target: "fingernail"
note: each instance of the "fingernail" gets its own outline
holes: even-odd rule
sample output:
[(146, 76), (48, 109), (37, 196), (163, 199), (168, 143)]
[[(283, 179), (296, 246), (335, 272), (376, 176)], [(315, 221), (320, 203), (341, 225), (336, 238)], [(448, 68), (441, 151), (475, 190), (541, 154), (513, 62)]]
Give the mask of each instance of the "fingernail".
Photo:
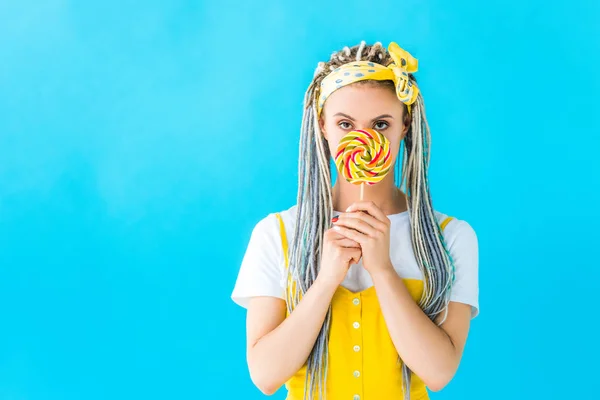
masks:
[(337, 222), (339, 218), (337, 216), (333, 218), (332, 217), (332, 222)]
[(346, 211), (347, 212), (349, 212), (351, 210), (352, 206), (351, 206), (347, 208)]

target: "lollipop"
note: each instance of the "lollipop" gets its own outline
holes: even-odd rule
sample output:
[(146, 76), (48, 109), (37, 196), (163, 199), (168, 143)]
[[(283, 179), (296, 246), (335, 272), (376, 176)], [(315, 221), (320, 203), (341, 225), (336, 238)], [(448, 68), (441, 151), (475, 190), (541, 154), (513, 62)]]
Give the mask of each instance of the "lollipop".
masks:
[(360, 199), (363, 200), (364, 184), (373, 185), (379, 182), (384, 178), (391, 168), (392, 160), (390, 149), (390, 143), (386, 137), (377, 131), (370, 129), (364, 130), (356, 130), (350, 132), (342, 138), (338, 146), (335, 158), (336, 165), (340, 175), (344, 176), (347, 181), (353, 184), (361, 185), (361, 192)]

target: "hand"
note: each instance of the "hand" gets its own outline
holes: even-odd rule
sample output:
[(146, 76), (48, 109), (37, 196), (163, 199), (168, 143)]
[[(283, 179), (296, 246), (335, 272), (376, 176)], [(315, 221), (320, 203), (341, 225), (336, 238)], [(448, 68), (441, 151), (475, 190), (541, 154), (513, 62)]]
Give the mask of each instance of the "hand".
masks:
[(340, 215), (338, 220), (334, 224), (334, 229), (345, 237), (359, 243), (362, 251), (363, 265), (366, 270), (372, 275), (379, 272), (394, 270), (389, 256), (390, 252), (390, 228), (391, 222), (383, 212), (372, 202), (356, 202), (349, 207), (346, 213)]
[(325, 232), (324, 236), (323, 247), (320, 263), (320, 268), (317, 279), (324, 280), (337, 287), (341, 284), (344, 279), (351, 264), (355, 264), (359, 262), (361, 255), (360, 245), (355, 241), (347, 238), (332, 228)]

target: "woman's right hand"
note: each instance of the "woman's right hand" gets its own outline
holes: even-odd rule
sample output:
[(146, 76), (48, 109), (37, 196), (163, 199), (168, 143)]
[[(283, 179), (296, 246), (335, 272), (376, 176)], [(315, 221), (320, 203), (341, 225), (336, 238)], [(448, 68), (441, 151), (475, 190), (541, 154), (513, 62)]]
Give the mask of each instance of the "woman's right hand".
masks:
[(323, 251), (320, 262), (320, 268), (317, 279), (324, 280), (331, 284), (335, 284), (336, 287), (341, 284), (344, 279), (351, 264), (357, 264), (362, 256), (360, 245), (356, 242), (347, 238), (332, 228), (325, 232), (323, 243)]

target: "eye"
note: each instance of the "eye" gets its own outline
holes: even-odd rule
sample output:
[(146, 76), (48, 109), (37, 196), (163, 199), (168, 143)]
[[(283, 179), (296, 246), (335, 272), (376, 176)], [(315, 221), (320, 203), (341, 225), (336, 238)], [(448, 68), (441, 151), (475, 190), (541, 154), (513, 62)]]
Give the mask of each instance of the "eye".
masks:
[(339, 127), (345, 130), (351, 129), (352, 127), (352, 126), (349, 122), (345, 121), (343, 121), (338, 124)]
[(390, 125), (385, 121), (377, 121), (374, 125), (374, 129), (378, 130), (384, 130)]

